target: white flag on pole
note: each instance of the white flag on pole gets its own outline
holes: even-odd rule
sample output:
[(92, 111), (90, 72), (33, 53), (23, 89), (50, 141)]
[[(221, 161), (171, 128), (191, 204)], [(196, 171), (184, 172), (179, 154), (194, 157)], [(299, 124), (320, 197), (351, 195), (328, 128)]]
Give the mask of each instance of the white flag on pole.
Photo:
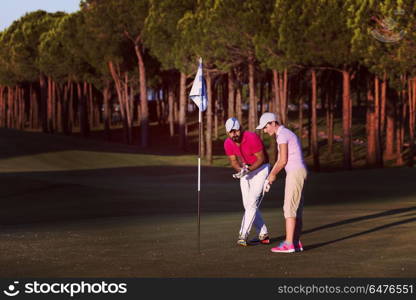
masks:
[(205, 111), (207, 107), (207, 96), (206, 85), (203, 74), (202, 59), (199, 60), (199, 65), (198, 70), (193, 83), (191, 91), (189, 96), (198, 107), (200, 111)]

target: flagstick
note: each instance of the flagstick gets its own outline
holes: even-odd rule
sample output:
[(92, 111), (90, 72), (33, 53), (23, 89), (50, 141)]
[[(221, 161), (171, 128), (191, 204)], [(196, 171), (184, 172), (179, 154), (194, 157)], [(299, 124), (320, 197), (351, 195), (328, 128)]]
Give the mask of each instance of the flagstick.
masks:
[(200, 109), (199, 110), (199, 135), (198, 154), (198, 252), (200, 253), (200, 205), (200, 195), (201, 177), (201, 151), (202, 131), (202, 113)]

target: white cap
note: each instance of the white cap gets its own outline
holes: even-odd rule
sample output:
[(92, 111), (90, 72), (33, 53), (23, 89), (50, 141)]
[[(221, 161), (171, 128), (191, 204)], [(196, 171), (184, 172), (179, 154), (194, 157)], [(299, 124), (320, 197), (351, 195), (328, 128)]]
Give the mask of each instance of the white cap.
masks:
[(259, 124), (256, 128), (257, 129), (262, 129), (270, 122), (276, 121), (276, 122), (280, 123), (280, 121), (278, 117), (273, 113), (269, 112), (266, 112), (260, 117)]
[(236, 118), (232, 117), (233, 118), (230, 118), (226, 121), (225, 126), (227, 133), (231, 131), (232, 130), (239, 130), (240, 128), (240, 124), (238, 120)]

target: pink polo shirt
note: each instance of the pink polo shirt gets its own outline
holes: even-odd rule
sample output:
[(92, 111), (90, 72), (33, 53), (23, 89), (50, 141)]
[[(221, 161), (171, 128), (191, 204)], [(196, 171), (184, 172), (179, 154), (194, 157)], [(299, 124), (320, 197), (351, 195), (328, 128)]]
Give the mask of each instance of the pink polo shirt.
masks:
[(276, 141), (278, 145), (283, 144), (288, 144), (288, 159), (287, 163), (285, 167), (285, 171), (288, 172), (303, 168), (307, 169), (303, 159), (302, 148), (300, 142), (297, 136), (290, 130), (281, 125), (278, 129), (276, 133)]
[(264, 146), (260, 138), (257, 134), (248, 131), (244, 131), (242, 136), (242, 140), (240, 146), (233, 142), (231, 138), (227, 138), (224, 143), (224, 147), (226, 155), (228, 156), (232, 155), (236, 155), (240, 160), (246, 164), (251, 165), (256, 162), (257, 158), (254, 154), (264, 149)]

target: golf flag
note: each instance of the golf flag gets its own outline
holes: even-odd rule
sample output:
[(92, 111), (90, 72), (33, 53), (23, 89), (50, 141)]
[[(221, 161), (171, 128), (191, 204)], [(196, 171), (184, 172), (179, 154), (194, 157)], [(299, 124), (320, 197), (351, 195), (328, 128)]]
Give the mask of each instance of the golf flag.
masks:
[(203, 75), (202, 57), (201, 59), (200, 57), (198, 69), (193, 83), (189, 97), (191, 98), (194, 103), (198, 106), (199, 110), (198, 117), (199, 115), (199, 124), (198, 155), (198, 182), (197, 193), (198, 197), (197, 201), (198, 213), (197, 223), (198, 229), (198, 252), (201, 253), (200, 248), (200, 202), (201, 180), (201, 156), (202, 134), (202, 112), (207, 109), (207, 95), (206, 84)]
[(206, 85), (203, 74), (202, 59), (201, 57), (199, 61), (199, 66), (192, 87), (191, 91), (189, 96), (198, 107), (200, 111), (205, 111), (207, 107), (207, 96)]

